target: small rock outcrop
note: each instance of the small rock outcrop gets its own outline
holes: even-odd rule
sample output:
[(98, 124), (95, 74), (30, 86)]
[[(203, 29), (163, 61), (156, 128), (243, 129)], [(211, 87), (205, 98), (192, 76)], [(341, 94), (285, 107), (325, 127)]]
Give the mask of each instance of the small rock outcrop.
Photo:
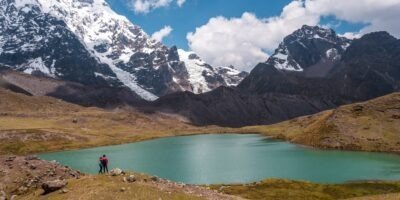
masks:
[(131, 183), (136, 181), (137, 180), (135, 176), (134, 175), (130, 175), (127, 179), (128, 180), (126, 181)]
[(43, 183), (42, 186), (43, 191), (44, 189), (44, 194), (47, 194), (61, 189), (65, 187), (66, 186), (68, 182), (65, 180), (55, 180), (53, 181), (48, 181)]
[(155, 176), (152, 176), (150, 179), (154, 182), (158, 182), (159, 180), (159, 178)]
[(118, 176), (122, 174), (123, 172), (121, 169), (117, 168), (113, 169), (110, 171), (110, 173), (113, 177), (114, 176)]

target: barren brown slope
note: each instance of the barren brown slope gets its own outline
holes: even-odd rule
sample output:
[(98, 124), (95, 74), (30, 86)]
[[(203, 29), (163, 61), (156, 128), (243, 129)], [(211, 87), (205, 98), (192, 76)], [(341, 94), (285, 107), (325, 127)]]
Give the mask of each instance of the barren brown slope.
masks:
[(59, 150), (115, 144), (137, 141), (159, 137), (200, 133), (224, 132), (227, 130), (216, 127), (195, 127), (176, 118), (155, 113), (153, 114), (144, 114), (134, 110), (116, 109), (109, 111), (97, 108), (86, 108), (49, 97), (29, 96), (22, 94), (0, 89), (0, 154), (24, 154), (28, 153)]
[(269, 126), (257, 126), (244, 128), (244, 130), (258, 132), (269, 135), (288, 140), (292, 142), (311, 146), (319, 148), (327, 148), (353, 150), (368, 151), (391, 152), (400, 153), (400, 93), (393, 93), (388, 95), (361, 103), (346, 105), (333, 110), (330, 110), (313, 115), (298, 118)]

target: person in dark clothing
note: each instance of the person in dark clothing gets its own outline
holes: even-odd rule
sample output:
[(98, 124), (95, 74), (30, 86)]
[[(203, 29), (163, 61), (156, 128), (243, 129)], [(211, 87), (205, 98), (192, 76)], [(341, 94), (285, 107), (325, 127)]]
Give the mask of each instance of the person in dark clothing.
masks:
[(107, 172), (108, 174), (108, 157), (107, 159), (106, 155), (103, 155), (102, 159), (101, 157), (101, 162), (104, 174), (105, 173)]
[(99, 168), (99, 174), (103, 173), (103, 166), (102, 161), (102, 157), (99, 157), (99, 164), (98, 162)]

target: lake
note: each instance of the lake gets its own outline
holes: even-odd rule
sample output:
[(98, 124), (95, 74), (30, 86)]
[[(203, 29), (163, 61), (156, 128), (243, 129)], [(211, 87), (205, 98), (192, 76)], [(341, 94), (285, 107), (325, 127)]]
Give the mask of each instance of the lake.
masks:
[(62, 164), (87, 173), (97, 174), (98, 168), (98, 159), (102, 154), (106, 154), (110, 161), (109, 169), (118, 167), (122, 169), (142, 172), (179, 182), (197, 184), (230, 183), (241, 183), (257, 181), (267, 178), (280, 178), (309, 181), (323, 183), (338, 183), (357, 180), (400, 180), (400, 156), (392, 154), (339, 151), (329, 151), (312, 149), (273, 139), (269, 139), (257, 134), (249, 134), (245, 135), (235, 134), (213, 135), (204, 135), (188, 136), (165, 138), (128, 144), (71, 151), (39, 154), (40, 158), (48, 160), (56, 160)]

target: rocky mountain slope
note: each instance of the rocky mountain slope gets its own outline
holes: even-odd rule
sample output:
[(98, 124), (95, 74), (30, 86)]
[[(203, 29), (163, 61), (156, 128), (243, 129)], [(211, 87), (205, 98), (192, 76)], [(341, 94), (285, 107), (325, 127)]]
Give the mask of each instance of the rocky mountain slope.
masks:
[(67, 81), (46, 77), (40, 77), (22, 73), (11, 70), (0, 70), (0, 88), (4, 88), (16, 92), (34, 96), (49, 96), (64, 100), (64, 101), (88, 107), (92, 106), (109, 109), (129, 105), (136, 105), (136, 106), (146, 103), (138, 95), (127, 88), (123, 87), (114, 88), (114, 87), (100, 85), (96, 86), (84, 85), (79, 83)]
[[(262, 124), (270, 124), (336, 107), (340, 105), (366, 100), (400, 90), (400, 52), (400, 41), (392, 36), (385, 32), (377, 32), (368, 34), (359, 39), (352, 41), (339, 37), (331, 30), (327, 30), (317, 27), (303, 26), (301, 29), (286, 37), (284, 41), (269, 60), (256, 66), (251, 72), (236, 88), (221, 88), (205, 94), (195, 95), (185, 93), (168, 95), (153, 103), (154, 108), (168, 112), (180, 113), (197, 124), (215, 124), (227, 126), (238, 126)], [(277, 56), (283, 58), (281, 50), (286, 48), (287, 59), (279, 62), (288, 63), (297, 62), (299, 68), (291, 67), (282, 68), (276, 62)], [(336, 57), (328, 62), (330, 56), (326, 55), (333, 51), (337, 52)], [(295, 51), (299, 46), (305, 48), (300, 51)], [(294, 45), (300, 42), (305, 45)]]
[(303, 72), (305, 76), (312, 77), (322, 77), (326, 75), (338, 61), (340, 61), (343, 53), (350, 44), (351, 40), (339, 36), (331, 29), (325, 29), (318, 26), (310, 26), (304, 25), (302, 28), (285, 37), (283, 41), (271, 56), (265, 63), (271, 65), (280, 70), (290, 71)]
[(139, 27), (133, 24), (129, 20), (113, 11), (105, 0), (61, 0), (57, 1), (37, 0), (1, 0), (0, 8), (0, 63), (10, 68), (32, 74), (39, 74), (89, 85), (105, 85), (115, 87), (126, 86), (146, 100), (154, 100), (159, 96), (178, 91), (191, 91), (197, 93), (208, 91), (219, 86), (237, 85), (246, 74), (230, 68), (214, 68), (202, 62), (197, 62), (192, 59), (200, 60), (191, 54), (182, 51), (180, 55), (176, 47), (169, 48), (160, 43), (153, 40)]
[(400, 93), (393, 93), (388, 95), (364, 102), (342, 106), (335, 109), (326, 111), (312, 115), (298, 118), (280, 123), (268, 126), (251, 127), (250, 129), (290, 141), (296, 143), (320, 148), (354, 150), (363, 151), (374, 151), (400, 153)]

